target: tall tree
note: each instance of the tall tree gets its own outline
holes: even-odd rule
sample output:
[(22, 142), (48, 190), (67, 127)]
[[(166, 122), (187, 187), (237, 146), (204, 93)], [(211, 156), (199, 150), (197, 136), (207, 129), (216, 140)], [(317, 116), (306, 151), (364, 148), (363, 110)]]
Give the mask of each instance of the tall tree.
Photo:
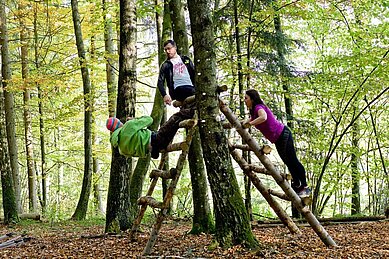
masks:
[[(92, 179), (92, 184), (94, 200), (94, 205), (95, 205), (94, 209), (97, 215), (104, 214), (104, 211), (102, 203), (102, 196), (100, 188), (100, 161), (97, 152), (93, 147), (92, 153), (92, 167), (93, 165), (92, 172), (93, 170)], [(97, 126), (95, 122), (96, 112), (96, 106), (95, 102), (96, 92), (95, 84), (93, 78), (97, 78), (97, 73), (93, 67), (91, 69), (91, 74), (92, 78), (91, 83), (91, 96), (92, 100), (91, 101), (92, 123), (92, 144), (94, 148), (98, 145), (97, 131)], [(95, 36), (93, 35), (91, 38), (91, 46), (90, 50), (92, 63), (96, 58)], [(93, 8), (91, 11), (93, 12)]]
[(5, 2), (1, 2), (2, 16), (1, 15), (2, 22), (2, 45), (2, 68), (3, 84), (4, 106), (6, 125), (6, 132), (8, 144), (8, 152), (10, 159), (10, 164), (12, 171), (13, 184), (15, 191), (15, 199), (18, 213), (21, 214), (23, 210), (21, 200), (21, 191), (20, 176), (18, 162), (18, 147), (16, 137), (15, 121), (14, 100), (14, 96), (12, 92), (7, 89), (8, 81), (11, 80), (11, 72), (8, 49), (8, 36), (6, 16), (5, 8), (6, 4)]
[[(274, 19), (275, 39), (275, 46), (277, 54), (277, 63), (279, 70), (279, 77), (283, 92), (285, 110), (287, 119), (287, 126), (293, 131), (293, 114), (292, 103), (289, 79), (291, 77), (291, 73), (288, 66), (287, 61), (285, 57), (287, 49), (285, 42), (285, 36), (282, 30), (281, 22), (281, 18), (276, 7), (277, 5), (276, 2), (273, 6), (275, 13)], [(292, 213), (293, 217), (298, 218), (300, 215), (297, 209), (293, 206), (292, 202)]]
[[(352, 152), (351, 155), (351, 183), (352, 187), (351, 189), (352, 193), (351, 202), (351, 215), (355, 215), (360, 213), (361, 211), (360, 194), (360, 171), (358, 167), (358, 164), (360, 159), (358, 142), (359, 134), (359, 124), (357, 120), (352, 126), (351, 133)], [(354, 113), (358, 110), (354, 105)]]
[[(150, 160), (151, 158), (149, 154), (147, 157), (138, 159), (137, 164), (134, 170), (130, 185), (131, 192), (130, 195), (130, 201), (131, 207), (130, 211), (131, 215), (130, 219), (132, 223), (135, 218), (139, 212), (139, 207), (137, 201), (142, 193), (144, 181), (147, 172), (150, 165)], [(158, 59), (158, 63), (162, 65), (164, 55), (163, 50), (162, 44), (162, 40), (163, 22), (165, 22), (166, 29), (170, 35), (171, 30), (170, 25), (170, 19), (169, 12), (164, 11), (162, 16), (158, 10), (160, 3), (158, 0), (155, 0), (154, 2), (156, 13), (155, 11), (155, 16), (157, 31)], [(163, 102), (163, 99), (159, 91), (155, 91), (154, 100), (152, 110), (150, 115), (153, 119), (153, 123), (150, 127), (150, 130), (157, 131), (160, 124), (163, 118), (166, 113), (166, 109)], [(163, 195), (167, 187), (163, 186)], [(165, 166), (168, 167), (168, 161), (166, 161)], [(167, 18), (169, 21), (167, 24), (165, 18)], [(168, 6), (167, 4), (164, 4), (164, 8)], [(165, 182), (163, 179), (163, 183)]]
[[(214, 227), (208, 196), (207, 179), (203, 160), (200, 136), (198, 129), (196, 128), (189, 151), (188, 158), (191, 177), (192, 187), (193, 213), (192, 229), (191, 233), (195, 234), (203, 232), (209, 232), (213, 231)], [(173, 37), (177, 44), (178, 52), (179, 54), (189, 56), (189, 50), (188, 39), (185, 20), (184, 9), (181, 0), (171, 0), (169, 5), (171, 12), (171, 16), (173, 32)]]
[(18, 221), (18, 209), (15, 192), (13, 184), (13, 174), (10, 166), (10, 162), (8, 144), (6, 128), (6, 123), (5, 102), (3, 94), (8, 83), (7, 83), (11, 78), (11, 71), (9, 65), (8, 40), (7, 21), (5, 9), (5, 0), (0, 0), (0, 25), (1, 65), (1, 83), (2, 89), (0, 92), (0, 165), (2, 189), (2, 195), (4, 218), (4, 222), (6, 224)]
[[(136, 48), (136, 0), (120, 0), (120, 37), (119, 60), (119, 73), (116, 117), (125, 123), (126, 117), (135, 117), (136, 83), (136, 59), (137, 55)], [(118, 148), (113, 148), (113, 154), (111, 166), (107, 205), (106, 223), (105, 232), (116, 232), (120, 230), (125, 230), (131, 227), (130, 194), (130, 180), (132, 176), (132, 158), (127, 158), (119, 154)]]
[(113, 39), (113, 24), (111, 16), (108, 8), (111, 1), (109, 0), (102, 0), (103, 9), (104, 31), (104, 37), (105, 55), (104, 53), (106, 68), (106, 79), (107, 83), (108, 103), (108, 113), (109, 117), (115, 116), (116, 100), (116, 93), (115, 76), (114, 67), (116, 63), (113, 57), (115, 53)]
[[(41, 172), (41, 202), (42, 212), (46, 212), (47, 200), (48, 202), (47, 195), (48, 194), (47, 187), (47, 182), (46, 159), (46, 149), (45, 136), (46, 134), (44, 128), (44, 121), (43, 100), (41, 85), (37, 82), (36, 84), (38, 93), (38, 102), (39, 124), (40, 146), (41, 168), (40, 167)], [(34, 15), (33, 24), (34, 38), (33, 42), (34, 50), (34, 63), (36, 71), (39, 71), (40, 67), (39, 52), (39, 48), (38, 25), (38, 16), (39, 8), (38, 2), (34, 2)]]
[(235, 244), (241, 244), (247, 247), (253, 248), (258, 246), (258, 242), (255, 238), (251, 230), (249, 219), (239, 188), (233, 169), (227, 144), (227, 139), (225, 135), (219, 119), (219, 111), (216, 78), (216, 68), (213, 21), (212, 21), (210, 9), (211, 4), (209, 0), (194, 0), (188, 2), (193, 39), (195, 62), (197, 72), (196, 83), (196, 94), (197, 108), (199, 112), (200, 128), (200, 134), (203, 139), (207, 139), (207, 143), (202, 142), (205, 163), (207, 168), (208, 178), (213, 196), (214, 212), (216, 223), (216, 231), (215, 236), (218, 243), (223, 247), (229, 247)]
[[(4, 216), (4, 223), (6, 224), (15, 223), (19, 221), (14, 190), (13, 186), (12, 171), (10, 165), (8, 153), (7, 140), (5, 137), (6, 136), (4, 106), (3, 92), (1, 89), (0, 96), (0, 169), (1, 173), (2, 195), (2, 200)], [(2, 4), (1, 0), (0, 4)], [(2, 14), (4, 12), (0, 12)]]
[(85, 219), (86, 215), (91, 188), (92, 168), (92, 129), (91, 131), (92, 123), (92, 107), (91, 84), (88, 65), (83, 41), (80, 18), (77, 0), (71, 0), (73, 22), (77, 48), (82, 77), (83, 84), (84, 106), (84, 174), (82, 188), (78, 203), (75, 211), (71, 219), (80, 220)]
[(37, 197), (36, 176), (34, 158), (33, 146), (32, 125), (30, 107), (30, 86), (28, 80), (29, 67), (28, 60), (28, 45), (29, 47), (28, 38), (28, 32), (25, 23), (25, 16), (28, 11), (27, 7), (22, 0), (18, 6), (18, 15), (20, 26), (20, 37), (21, 61), (23, 85), (23, 99), (24, 103), (23, 107), (24, 113), (24, 123), (25, 143), (27, 163), (28, 186), (29, 212), (36, 212), (38, 204), (37, 203)]

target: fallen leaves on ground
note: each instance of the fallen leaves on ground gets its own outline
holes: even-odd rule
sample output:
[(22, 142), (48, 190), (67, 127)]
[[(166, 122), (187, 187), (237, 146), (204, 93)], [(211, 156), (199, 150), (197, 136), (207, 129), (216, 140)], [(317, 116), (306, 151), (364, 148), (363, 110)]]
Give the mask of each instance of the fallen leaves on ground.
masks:
[[(389, 258), (389, 221), (373, 222), (363, 222), (356, 224), (346, 224), (325, 226), (326, 230), (332, 237), (339, 247), (327, 248), (313, 230), (309, 227), (301, 227), (302, 235), (291, 235), (286, 227), (279, 226), (275, 227), (262, 227), (258, 225), (253, 225), (253, 231), (260, 244), (260, 248), (255, 251), (251, 251), (237, 245), (228, 249), (217, 248), (211, 251), (208, 248), (214, 238), (208, 234), (193, 235), (187, 234), (191, 227), (190, 222), (182, 222), (170, 221), (163, 224), (157, 240), (150, 256), (165, 258)], [(71, 222), (54, 227), (39, 228), (39, 224), (34, 224), (27, 226), (18, 226), (11, 228), (0, 226), (1, 235), (11, 232), (22, 233), (32, 238), (29, 241), (14, 247), (0, 249), (0, 257), (5, 258), (134, 258), (140, 256), (149, 238), (150, 228), (143, 225), (143, 232), (137, 234), (137, 240), (131, 242), (127, 232), (120, 235), (103, 235), (104, 226), (81, 227)]]

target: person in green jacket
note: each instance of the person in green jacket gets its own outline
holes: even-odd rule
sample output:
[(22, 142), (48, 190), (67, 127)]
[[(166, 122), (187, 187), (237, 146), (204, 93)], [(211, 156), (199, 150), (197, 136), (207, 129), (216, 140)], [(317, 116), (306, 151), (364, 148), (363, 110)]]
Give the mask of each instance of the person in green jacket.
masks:
[(114, 117), (111, 117), (107, 120), (106, 125), (107, 129), (113, 132), (110, 138), (110, 141), (113, 147), (118, 147), (120, 154), (125, 156), (138, 157), (146, 157), (151, 150), (150, 139), (153, 132), (146, 127), (150, 126), (153, 122), (153, 119), (149, 116), (144, 116), (136, 118), (131, 118), (124, 124), (118, 119)]

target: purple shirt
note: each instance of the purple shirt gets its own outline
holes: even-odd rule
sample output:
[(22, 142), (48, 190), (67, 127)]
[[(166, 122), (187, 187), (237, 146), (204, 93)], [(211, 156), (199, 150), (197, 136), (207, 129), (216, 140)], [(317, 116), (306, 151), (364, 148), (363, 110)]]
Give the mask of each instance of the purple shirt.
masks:
[(258, 116), (258, 112), (261, 108), (262, 109), (266, 112), (267, 116), (267, 120), (260, 124), (254, 126), (260, 130), (263, 135), (271, 142), (274, 143), (277, 141), (281, 134), (284, 128), (284, 125), (279, 121), (276, 118), (272, 112), (267, 106), (262, 104), (259, 104), (255, 106), (254, 111), (254, 115), (255, 116), (251, 117), (251, 121), (257, 118)]

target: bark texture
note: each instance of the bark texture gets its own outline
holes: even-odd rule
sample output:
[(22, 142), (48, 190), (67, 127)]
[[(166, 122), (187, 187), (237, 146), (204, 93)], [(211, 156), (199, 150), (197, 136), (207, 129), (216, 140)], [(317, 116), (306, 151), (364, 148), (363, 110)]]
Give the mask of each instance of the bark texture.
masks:
[(0, 169), (1, 173), (2, 195), (2, 200), (4, 216), (4, 223), (7, 224), (19, 221), (18, 220), (18, 210), (15, 192), (14, 193), (13, 174), (11, 169), (10, 162), (7, 136), (5, 111), (3, 90), (7, 85), (7, 80), (9, 80), (11, 76), (9, 65), (8, 40), (7, 23), (5, 11), (5, 0), (0, 0), (0, 26), (1, 64), (2, 80), (0, 83), (2, 87), (0, 93)]
[(194, 0), (188, 2), (192, 29), (196, 72), (196, 94), (197, 108), (199, 112), (200, 134), (202, 139), (207, 139), (207, 143), (202, 144), (205, 163), (207, 168), (208, 178), (211, 188), (214, 204), (214, 213), (216, 221), (216, 230), (215, 237), (220, 246), (227, 247), (238, 244), (253, 248), (258, 246), (258, 242), (255, 238), (251, 230), (249, 220), (233, 169), (227, 144), (227, 140), (220, 122), (217, 93), (215, 61), (213, 29), (213, 24), (210, 9), (210, 1), (206, 0)]
[[(125, 122), (126, 118), (135, 116), (135, 112), (136, 90), (135, 86), (136, 82), (136, 58), (137, 54), (136, 49), (136, 0), (120, 0), (120, 35), (119, 58), (119, 73), (116, 115), (122, 122)], [(131, 225), (130, 181), (132, 176), (132, 158), (126, 158), (120, 155), (116, 147), (112, 153), (112, 158), (109, 187), (108, 191), (107, 208), (105, 232), (116, 232), (129, 229)]]
[[(188, 159), (191, 177), (193, 206), (193, 220), (191, 233), (195, 234), (203, 232), (212, 232), (214, 229), (214, 225), (209, 202), (208, 194), (207, 181), (202, 152), (200, 135), (197, 128), (194, 132), (193, 139), (190, 146)], [(189, 57), (189, 51), (188, 40), (183, 5), (181, 0), (172, 0), (168, 3), (170, 8), (173, 32), (173, 37), (177, 44), (178, 52)]]
[(86, 60), (85, 50), (83, 40), (77, 0), (72, 0), (71, 3), (74, 28), (76, 38), (76, 42), (81, 70), (83, 84), (84, 104), (84, 173), (82, 187), (80, 197), (75, 211), (71, 218), (75, 220), (80, 220), (85, 219), (91, 190), (92, 172), (93, 165), (92, 154), (92, 112), (91, 105), (92, 101), (91, 90), (91, 84), (88, 67)]

